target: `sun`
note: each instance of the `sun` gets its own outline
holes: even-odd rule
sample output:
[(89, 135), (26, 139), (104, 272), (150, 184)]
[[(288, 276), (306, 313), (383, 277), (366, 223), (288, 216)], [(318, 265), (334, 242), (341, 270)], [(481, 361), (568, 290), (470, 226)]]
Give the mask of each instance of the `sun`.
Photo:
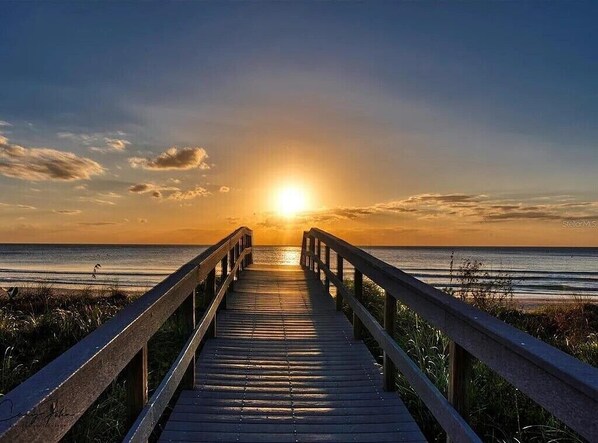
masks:
[(288, 186), (280, 189), (277, 194), (277, 207), (278, 211), (282, 216), (291, 217), (305, 210), (307, 206), (307, 196), (304, 190), (295, 186)]

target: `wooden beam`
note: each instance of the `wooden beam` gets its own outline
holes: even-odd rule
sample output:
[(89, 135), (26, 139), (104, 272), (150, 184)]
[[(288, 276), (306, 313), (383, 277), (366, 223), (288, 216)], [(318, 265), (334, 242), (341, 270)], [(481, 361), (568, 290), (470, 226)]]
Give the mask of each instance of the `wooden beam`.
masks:
[[(359, 270), (355, 269), (354, 272), (354, 295), (360, 304), (363, 302), (363, 274)], [(354, 338), (357, 340), (361, 340), (363, 337), (363, 326), (361, 320), (357, 314), (353, 310), (353, 328)]]
[(141, 411), (144, 407), (148, 400), (148, 349), (146, 344), (141, 348), (129, 363), (126, 368), (126, 406), (128, 422), (133, 423)]
[[(337, 252), (337, 276), (340, 282), (343, 282), (343, 257), (339, 254)], [(342, 292), (338, 290), (336, 292), (336, 310), (341, 312), (342, 308)]]
[[(182, 316), (186, 329), (186, 331), (190, 336), (195, 328), (196, 320), (196, 295), (194, 290), (183, 303), (179, 309), (182, 311)], [(196, 358), (195, 353), (187, 368), (183, 377), (182, 384), (183, 389), (195, 389), (195, 364)]]
[[(390, 295), (387, 291), (385, 291), (384, 312), (384, 329), (391, 338), (395, 339), (395, 323), (397, 307), (396, 299)], [(383, 377), (384, 375), (383, 386), (384, 390), (389, 391), (396, 391), (396, 375), (397, 371), (396, 367), (390, 358), (387, 352), (385, 350), (383, 357)]]
[[(212, 302), (216, 293), (216, 270), (215, 268), (211, 271), (210, 271), (206, 279), (204, 304), (204, 308), (208, 309), (207, 308)], [(212, 338), (216, 336), (216, 316), (214, 316), (207, 333), (207, 338)]]
[[(327, 245), (325, 245), (325, 264), (326, 268), (330, 269), (330, 247)], [(330, 283), (329, 279), (325, 273), (325, 280), (324, 284), (326, 293), (329, 294), (330, 292)]]

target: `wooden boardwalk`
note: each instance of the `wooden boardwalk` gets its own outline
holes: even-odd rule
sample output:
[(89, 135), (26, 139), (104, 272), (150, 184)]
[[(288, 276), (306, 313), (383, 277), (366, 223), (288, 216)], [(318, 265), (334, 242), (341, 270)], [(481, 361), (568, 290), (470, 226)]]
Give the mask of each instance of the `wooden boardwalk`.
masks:
[(326, 294), (314, 275), (298, 266), (278, 266), (252, 265), (246, 269), (228, 297), (227, 308), (218, 315), (217, 338), (206, 341), (198, 360), (196, 374), (196, 389), (182, 392), (160, 438), (161, 442), (174, 441), (199, 442), (421, 442), (426, 440), (396, 393), (382, 391), (381, 371), (363, 342), (354, 340), (351, 325), (343, 314), (336, 311), (331, 297)]

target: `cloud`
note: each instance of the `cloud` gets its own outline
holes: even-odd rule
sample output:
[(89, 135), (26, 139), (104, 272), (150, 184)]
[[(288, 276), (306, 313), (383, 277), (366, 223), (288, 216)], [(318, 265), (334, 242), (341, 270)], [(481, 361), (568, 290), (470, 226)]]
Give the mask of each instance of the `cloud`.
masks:
[(227, 193), (231, 190), (230, 189), (228, 186), (222, 186), (219, 188), (219, 192), (223, 193)]
[(78, 156), (73, 153), (47, 148), (28, 148), (9, 143), (5, 137), (0, 137), (0, 174), (13, 178), (34, 181), (54, 180), (61, 181), (69, 181), (87, 179), (104, 172), (104, 168), (98, 163), (90, 159)]
[[(130, 141), (121, 137), (127, 134), (120, 131), (115, 132), (85, 134), (81, 133), (63, 132), (56, 133), (59, 138), (67, 139), (90, 147), (89, 149), (96, 152), (124, 151), (128, 145), (132, 145)], [(99, 144), (103, 144), (103, 146), (96, 146)]]
[(121, 223), (109, 221), (111, 222), (79, 222), (78, 225), (83, 226), (90, 226), (88, 227), (96, 226), (100, 227), (105, 226), (110, 226), (119, 224)]
[(76, 215), (81, 214), (81, 210), (53, 210), (54, 213), (64, 215)]
[(198, 168), (201, 169), (208, 169), (211, 167), (205, 162), (208, 156), (204, 148), (196, 147), (186, 147), (182, 148), (172, 147), (167, 150), (153, 159), (136, 157), (129, 158), (129, 164), (135, 168), (140, 167), (149, 170), (186, 170)]
[(159, 199), (165, 196), (167, 199), (180, 201), (193, 199), (199, 197), (204, 197), (212, 194), (205, 188), (200, 186), (196, 186), (192, 189), (182, 190), (176, 187), (166, 186), (161, 186), (151, 183), (142, 183), (140, 184), (136, 184), (129, 187), (129, 192), (140, 194), (144, 194), (148, 193), (154, 198)]
[(206, 189), (200, 186), (196, 186), (195, 188), (188, 190), (180, 191), (176, 191), (172, 193), (168, 196), (169, 199), (178, 200), (188, 200), (193, 199), (199, 197), (204, 197), (210, 195), (210, 192)]
[(137, 219), (138, 223), (143, 224), (149, 223), (147, 222), (149, 221), (145, 218), (139, 218)]
[(4, 127), (11, 126), (13, 125), (8, 122), (3, 120), (0, 120), (0, 127)]
[(103, 139), (106, 143), (106, 145), (114, 150), (119, 151), (124, 151), (127, 146), (131, 144), (131, 142), (127, 140), (123, 139), (107, 138), (107, 137)]
[(33, 210), (37, 209), (36, 207), (28, 205), (18, 204), (12, 204), (0, 202), (0, 207), (11, 208), (18, 209)]

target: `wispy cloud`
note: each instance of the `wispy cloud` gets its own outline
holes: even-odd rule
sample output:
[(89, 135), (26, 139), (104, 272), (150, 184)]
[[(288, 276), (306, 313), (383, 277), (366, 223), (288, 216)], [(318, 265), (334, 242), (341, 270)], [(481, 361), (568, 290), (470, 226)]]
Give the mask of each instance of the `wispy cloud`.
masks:
[(128, 140), (122, 137), (126, 135), (126, 134), (120, 131), (115, 132), (101, 133), (93, 133), (89, 134), (68, 132), (60, 132), (56, 134), (60, 138), (67, 139), (83, 145), (88, 146), (90, 150), (97, 152), (124, 151), (132, 143)]
[(181, 189), (177, 187), (166, 186), (162, 186), (151, 183), (142, 183), (133, 185), (129, 188), (129, 192), (140, 194), (149, 194), (158, 199), (164, 197), (171, 200), (188, 200), (200, 197), (204, 197), (211, 194), (207, 189), (201, 186), (196, 186), (190, 189)]
[(198, 147), (184, 147), (182, 148), (172, 147), (161, 154), (154, 158), (147, 158), (135, 157), (129, 158), (129, 163), (132, 167), (136, 168), (140, 167), (149, 170), (186, 170), (198, 168), (201, 169), (209, 169), (210, 167), (206, 162), (208, 156), (205, 149)]
[(35, 207), (30, 205), (18, 204), (12, 204), (0, 202), (0, 207), (18, 209), (30, 210), (34, 210), (38, 208)]
[(0, 136), (0, 174), (9, 177), (32, 181), (56, 180), (61, 181), (68, 181), (86, 179), (104, 173), (104, 168), (98, 163), (90, 159), (78, 156), (73, 153), (47, 148), (29, 148), (9, 143), (6, 138)]
[(195, 188), (188, 190), (176, 191), (167, 196), (169, 199), (178, 200), (187, 200), (194, 199), (198, 197), (203, 197), (207, 196), (211, 194), (208, 190), (200, 186), (196, 186)]
[(219, 192), (224, 193), (228, 193), (230, 190), (231, 189), (227, 186), (220, 186), (219, 191)]
[(54, 213), (64, 215), (77, 215), (81, 214), (82, 211), (80, 210), (53, 210)]
[(0, 127), (6, 127), (11, 126), (13, 125), (8, 122), (3, 120), (0, 120)]

